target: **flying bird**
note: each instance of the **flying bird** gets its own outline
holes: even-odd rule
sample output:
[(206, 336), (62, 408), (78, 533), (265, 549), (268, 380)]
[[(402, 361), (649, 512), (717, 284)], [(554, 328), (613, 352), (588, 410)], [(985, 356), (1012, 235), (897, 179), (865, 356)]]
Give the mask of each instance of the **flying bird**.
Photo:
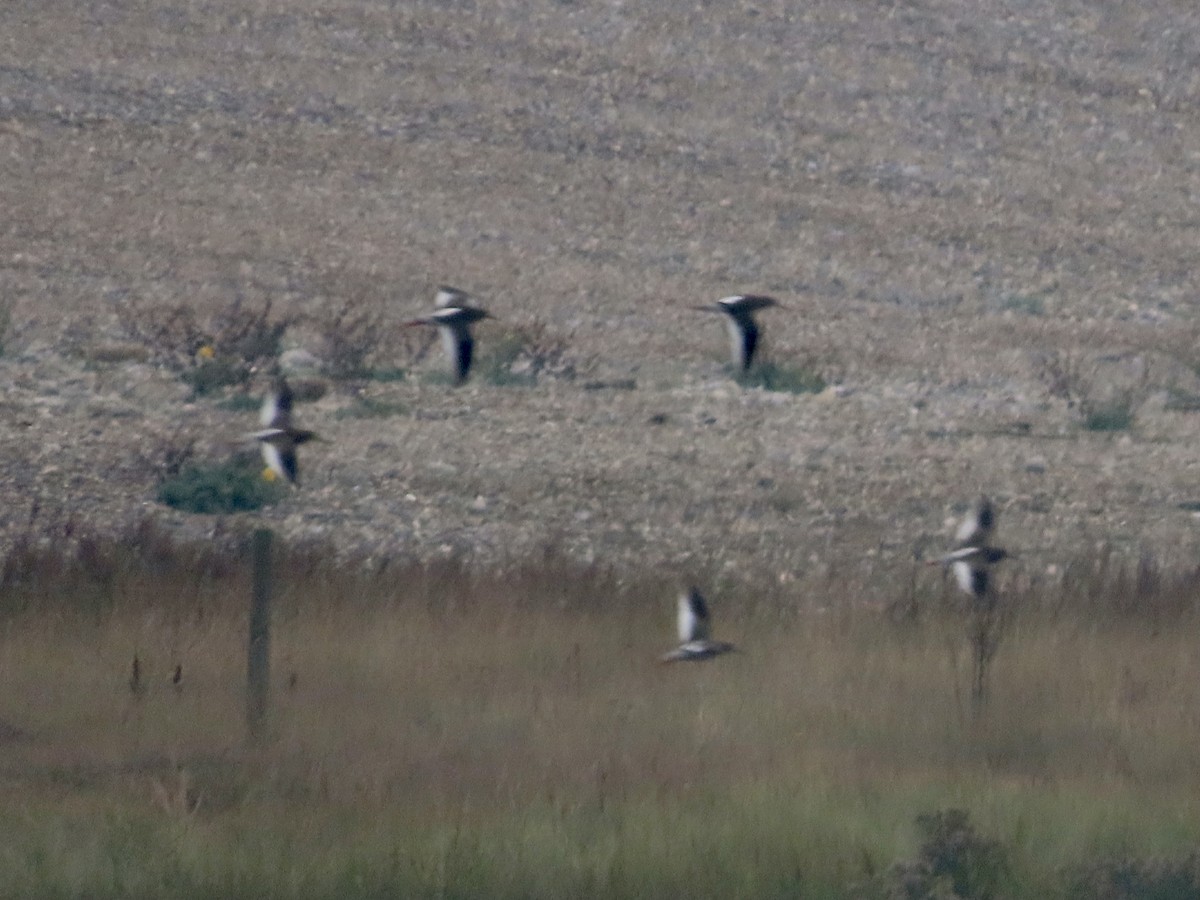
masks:
[(678, 601), (677, 626), (680, 645), (660, 658), (662, 662), (705, 660), (736, 649), (732, 643), (710, 640), (710, 618), (707, 604), (703, 595), (693, 587), (681, 594)]
[(760, 333), (759, 328), (753, 317), (755, 311), (781, 305), (771, 297), (757, 295), (735, 295), (720, 299), (712, 304), (693, 307), (699, 311), (723, 313), (727, 318), (726, 322), (730, 340), (732, 364), (735, 368), (744, 373), (750, 369), (759, 341)]
[(432, 315), (408, 322), (408, 326), (431, 325), (437, 328), (446, 354), (454, 374), (456, 387), (466, 381), (473, 359), (474, 340), (469, 328), (473, 323), (491, 316), (487, 311), (469, 304), (472, 298), (465, 292), (455, 288), (443, 286), (438, 289), (435, 301), (436, 310)]
[(996, 511), (987, 496), (981, 496), (959, 525), (955, 535), (955, 548), (948, 553), (929, 561), (929, 565), (942, 565), (950, 568), (960, 588), (978, 601), (988, 594), (990, 567), (1010, 555), (1005, 549), (991, 546), (989, 542), (996, 526)]
[(267, 467), (263, 474), (271, 478), (284, 478), (290, 483), (298, 485), (298, 469), (296, 447), (318, 437), (314, 432), (295, 428), (292, 424), (293, 394), (285, 379), (280, 377), (272, 391), (265, 397), (260, 413), (260, 421), (264, 428), (249, 435), (259, 441), (263, 457)]

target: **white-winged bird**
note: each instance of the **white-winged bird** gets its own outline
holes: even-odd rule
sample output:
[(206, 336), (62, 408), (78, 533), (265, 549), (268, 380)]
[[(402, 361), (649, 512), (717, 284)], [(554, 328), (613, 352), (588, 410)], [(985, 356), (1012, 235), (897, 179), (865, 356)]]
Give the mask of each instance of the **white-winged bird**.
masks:
[(989, 590), (989, 567), (1011, 555), (1007, 551), (989, 544), (996, 522), (996, 511), (987, 496), (981, 496), (978, 501), (962, 520), (955, 534), (955, 548), (944, 555), (928, 562), (932, 565), (944, 565), (951, 569), (960, 588), (977, 600), (986, 596)]
[(710, 619), (707, 604), (704, 598), (696, 588), (693, 587), (681, 594), (678, 601), (677, 618), (677, 626), (680, 643), (678, 647), (661, 657), (662, 662), (706, 660), (735, 649), (733, 644), (710, 640)]
[(727, 317), (726, 322), (730, 339), (732, 365), (740, 372), (748, 371), (753, 361), (760, 334), (758, 326), (753, 317), (756, 311), (780, 305), (774, 298), (760, 295), (735, 295), (720, 299), (714, 303), (695, 307), (697, 310), (722, 313)]
[(486, 310), (470, 305), (470, 295), (458, 289), (444, 286), (439, 288), (435, 302), (436, 310), (432, 315), (408, 322), (408, 326), (431, 325), (436, 327), (454, 375), (454, 385), (461, 385), (467, 379), (473, 359), (474, 340), (469, 328), (473, 323), (491, 316)]
[(250, 436), (259, 441), (263, 457), (267, 467), (264, 475), (271, 473), (268, 477), (280, 477), (298, 486), (298, 469), (296, 447), (317, 437), (314, 432), (295, 428), (292, 424), (293, 394), (285, 379), (280, 376), (272, 391), (265, 397), (260, 413), (260, 420), (264, 428)]

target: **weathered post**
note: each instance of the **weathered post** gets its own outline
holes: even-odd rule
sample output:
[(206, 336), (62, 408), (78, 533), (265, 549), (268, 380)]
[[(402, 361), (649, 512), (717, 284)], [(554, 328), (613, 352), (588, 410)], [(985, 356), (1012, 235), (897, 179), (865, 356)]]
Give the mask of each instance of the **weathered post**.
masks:
[(254, 531), (252, 539), (252, 599), (249, 622), (248, 639), (247, 696), (247, 726), (250, 740), (256, 743), (262, 737), (266, 720), (268, 703), (270, 656), (270, 604), (272, 589), (271, 551), (272, 533), (269, 529), (259, 528)]

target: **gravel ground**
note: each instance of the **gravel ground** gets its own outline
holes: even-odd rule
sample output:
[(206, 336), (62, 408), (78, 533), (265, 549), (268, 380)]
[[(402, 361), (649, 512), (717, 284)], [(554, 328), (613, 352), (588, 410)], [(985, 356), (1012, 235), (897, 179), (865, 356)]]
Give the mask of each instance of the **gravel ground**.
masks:
[[(256, 417), (190, 394), (160, 350), (137, 340), (138, 323), (190, 308), (202, 323), (238, 300), (298, 319), (282, 342), (327, 357), (328, 317), (342, 306), (380, 317), (375, 365), (412, 368), (405, 381), (338, 381), (297, 415), (332, 441), (303, 448), (304, 486), (263, 515), (286, 534), (381, 558), (459, 555), (483, 567), (556, 548), (603, 564), (799, 584), (815, 591), (831, 576), (885, 586), (948, 536), (948, 521), (980, 490), (999, 500), (1002, 540), (1022, 552), (1011, 571), (1035, 576), (1107, 546), (1132, 559), (1147, 551), (1169, 566), (1193, 566), (1200, 546), (1194, 441), (1200, 418), (1200, 328), (1193, 261), (1200, 175), (1200, 11), (1177, 3), (992, 2), (659, 4), (654, 10), (566, 2), (330, 3), (44, 2), (0, 6), (0, 300), (10, 314), (0, 364), (0, 514), (7, 535), (25, 526), (30, 509), (114, 527), (152, 513), (190, 536), (210, 534), (216, 520), (171, 512), (153, 501), (167, 455), (192, 441), (198, 458), (224, 459)], [(482, 352), (513, 328), (539, 327), (564, 345), (574, 372), (507, 387), (478, 378), (457, 391), (429, 376), (443, 365), (397, 326), (428, 309), (439, 282), (470, 289), (501, 321), (477, 329)], [(823, 374), (830, 388), (806, 395), (741, 388), (723, 371), (723, 327), (687, 307), (741, 291), (774, 294), (788, 308), (764, 313), (767, 360)], [(1135, 413), (1129, 429), (1088, 431), (1084, 415), (1116, 402)]]

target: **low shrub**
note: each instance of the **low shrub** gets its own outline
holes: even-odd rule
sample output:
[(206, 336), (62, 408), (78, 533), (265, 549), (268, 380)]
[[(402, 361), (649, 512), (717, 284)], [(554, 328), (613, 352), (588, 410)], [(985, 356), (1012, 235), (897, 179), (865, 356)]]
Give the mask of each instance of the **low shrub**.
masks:
[(220, 464), (190, 466), (160, 483), (157, 499), (165, 505), (187, 512), (201, 514), (231, 513), (252, 511), (279, 500), (287, 489), (285, 483), (267, 481), (262, 475), (262, 469), (247, 457)]

